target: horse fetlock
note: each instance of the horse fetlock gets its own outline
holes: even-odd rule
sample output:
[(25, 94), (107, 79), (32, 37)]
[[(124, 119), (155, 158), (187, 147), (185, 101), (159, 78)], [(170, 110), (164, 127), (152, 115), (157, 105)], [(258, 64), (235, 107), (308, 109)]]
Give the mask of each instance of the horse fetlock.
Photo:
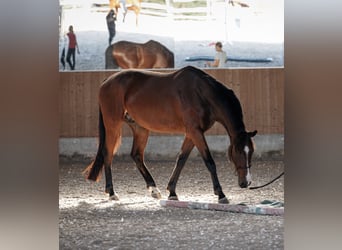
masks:
[(105, 193), (108, 193), (110, 196), (114, 194), (114, 191), (112, 186), (107, 187), (105, 189)]
[(225, 197), (222, 198), (217, 201), (221, 204), (229, 204), (229, 200)]
[(119, 200), (119, 196), (115, 193), (113, 195), (109, 195), (109, 200), (114, 200), (118, 201)]
[(219, 198), (225, 197), (225, 196), (222, 191), (221, 189), (214, 189), (214, 194), (219, 196)]
[(148, 188), (150, 193), (153, 198), (160, 199), (162, 198), (160, 190), (156, 187), (152, 186), (151, 186)]
[(168, 198), (168, 200), (179, 200), (177, 195), (171, 196), (171, 194)]
[(215, 191), (215, 195), (218, 195), (219, 202), (221, 200), (227, 199), (224, 193), (220, 190), (219, 191)]

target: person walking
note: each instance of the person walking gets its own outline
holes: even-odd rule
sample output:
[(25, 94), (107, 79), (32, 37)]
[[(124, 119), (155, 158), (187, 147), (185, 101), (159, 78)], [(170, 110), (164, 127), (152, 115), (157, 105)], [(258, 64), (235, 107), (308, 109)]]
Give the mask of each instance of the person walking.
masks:
[(63, 67), (63, 70), (65, 70), (65, 50), (67, 49), (65, 49), (67, 45), (67, 40), (65, 32), (64, 35), (60, 38), (60, 42), (62, 45), (62, 51), (60, 59), (60, 61)]
[(107, 15), (106, 18), (107, 25), (109, 33), (109, 45), (111, 45), (111, 43), (114, 37), (115, 37), (116, 31), (116, 24), (115, 26), (116, 17), (115, 13), (113, 9), (111, 9)]
[(75, 33), (74, 32), (73, 27), (71, 24), (69, 27), (69, 31), (67, 34), (69, 41), (68, 49), (67, 53), (66, 60), (69, 65), (71, 70), (74, 70), (76, 61), (75, 60), (75, 52), (77, 48), (77, 53), (80, 54), (78, 45)]
[(216, 52), (214, 60), (214, 62), (207, 62), (207, 66), (212, 67), (225, 67), (225, 63), (227, 59), (227, 55), (225, 51), (223, 50), (222, 49), (222, 43), (220, 42), (216, 42), (215, 47)]

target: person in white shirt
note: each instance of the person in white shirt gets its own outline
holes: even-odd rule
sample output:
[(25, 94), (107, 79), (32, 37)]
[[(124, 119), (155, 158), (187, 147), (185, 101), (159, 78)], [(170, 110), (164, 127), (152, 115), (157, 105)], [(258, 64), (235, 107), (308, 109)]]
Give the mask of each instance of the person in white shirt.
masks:
[(207, 62), (207, 66), (212, 67), (225, 67), (225, 63), (227, 59), (227, 55), (225, 51), (222, 50), (222, 43), (220, 42), (216, 42), (215, 47), (216, 52), (215, 57), (213, 62)]

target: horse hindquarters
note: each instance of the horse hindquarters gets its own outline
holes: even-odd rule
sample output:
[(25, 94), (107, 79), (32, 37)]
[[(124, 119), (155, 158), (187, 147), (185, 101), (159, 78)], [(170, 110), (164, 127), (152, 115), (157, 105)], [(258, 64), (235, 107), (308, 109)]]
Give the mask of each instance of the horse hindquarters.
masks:
[(99, 97), (99, 101), (100, 107), (102, 114), (103, 127), (105, 132), (105, 136), (102, 154), (104, 158), (104, 163), (106, 183), (105, 189), (111, 199), (119, 200), (113, 189), (111, 166), (114, 154), (116, 153), (120, 145), (121, 141), (121, 131), (123, 123), (123, 115), (124, 111), (122, 99), (120, 95), (120, 89), (116, 88), (111, 82), (107, 82), (102, 85), (100, 89)]
[(108, 46), (105, 52), (105, 69), (117, 69), (118, 67), (117, 63), (113, 54), (114, 47), (112, 46), (114, 45), (109, 45), (111, 46)]

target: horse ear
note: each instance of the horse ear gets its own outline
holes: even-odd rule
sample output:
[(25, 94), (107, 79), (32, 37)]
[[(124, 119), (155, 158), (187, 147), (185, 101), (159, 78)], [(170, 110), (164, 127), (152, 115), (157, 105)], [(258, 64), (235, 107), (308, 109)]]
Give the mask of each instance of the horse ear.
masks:
[(257, 134), (257, 130), (252, 131), (254, 132), (248, 132), (249, 137), (253, 137)]

